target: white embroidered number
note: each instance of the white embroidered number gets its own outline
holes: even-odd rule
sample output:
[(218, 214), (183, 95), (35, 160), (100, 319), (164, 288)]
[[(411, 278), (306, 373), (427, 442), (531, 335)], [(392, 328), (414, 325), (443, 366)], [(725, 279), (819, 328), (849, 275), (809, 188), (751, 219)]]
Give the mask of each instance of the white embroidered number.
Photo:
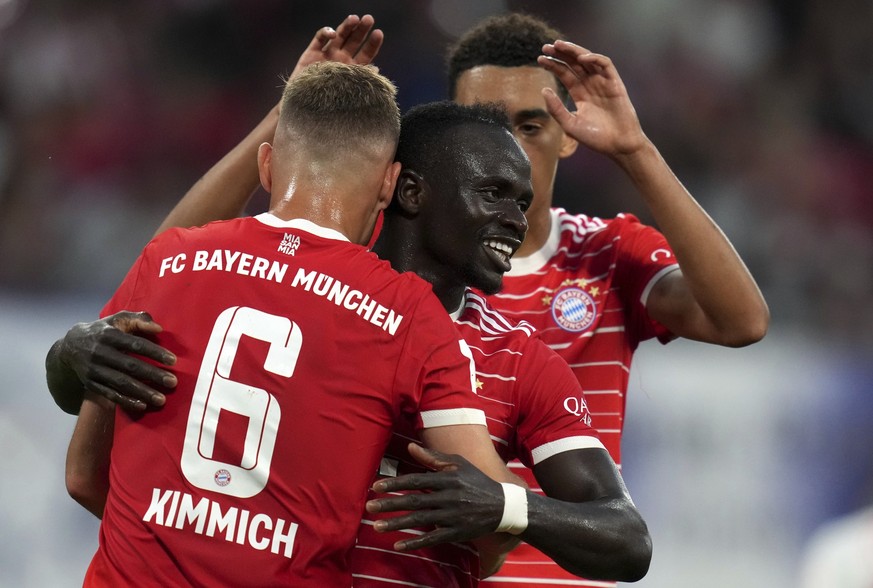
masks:
[[(263, 366), (266, 371), (289, 378), (293, 375), (302, 342), (302, 335), (298, 326), (289, 319), (245, 307), (230, 307), (217, 318), (202, 361), (189, 412), (181, 462), (182, 473), (190, 483), (200, 488), (242, 498), (248, 498), (260, 492), (267, 484), (281, 413), (277, 399), (266, 390), (228, 379), (242, 334), (271, 344)], [(249, 418), (241, 460), (238, 465), (212, 460), (218, 422), (221, 411), (227, 411)]]
[(469, 360), (470, 377), (471, 389), (474, 394), (478, 394), (476, 383), (477, 380), (475, 362), (472, 351), (464, 339), (459, 339), (459, 343), (461, 354)]

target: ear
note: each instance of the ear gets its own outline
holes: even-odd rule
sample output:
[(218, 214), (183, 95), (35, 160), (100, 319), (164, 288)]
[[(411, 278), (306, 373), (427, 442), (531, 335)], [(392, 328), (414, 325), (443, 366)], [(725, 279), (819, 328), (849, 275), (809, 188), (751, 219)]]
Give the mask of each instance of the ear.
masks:
[(259, 176), (262, 187), (269, 193), (271, 192), (273, 178), (272, 177), (272, 160), (273, 148), (269, 143), (265, 142), (258, 147), (258, 162)]
[(400, 209), (407, 213), (417, 215), (424, 203), (428, 189), (427, 182), (415, 171), (408, 169), (404, 169), (400, 174), (395, 192), (395, 198)]
[(377, 210), (383, 210), (388, 206), (391, 201), (398, 179), (402, 167), (400, 162), (392, 162), (386, 169), (381, 188), (377, 205)]
[(572, 155), (577, 150), (578, 146), (578, 141), (573, 138), (566, 133), (564, 133), (562, 139), (561, 147), (559, 153), (559, 158), (563, 159), (568, 157)]

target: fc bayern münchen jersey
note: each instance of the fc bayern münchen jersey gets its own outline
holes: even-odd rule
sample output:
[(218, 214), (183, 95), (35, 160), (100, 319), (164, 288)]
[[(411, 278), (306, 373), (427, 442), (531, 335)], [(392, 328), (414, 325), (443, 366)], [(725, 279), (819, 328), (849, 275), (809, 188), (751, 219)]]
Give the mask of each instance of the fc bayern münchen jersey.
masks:
[[(491, 305), (513, 320), (524, 320), (535, 326), (543, 341), (569, 364), (584, 390), (594, 427), (616, 463), (620, 465), (620, 442), (624, 422), (626, 394), (633, 353), (640, 342), (655, 337), (666, 343), (673, 337), (668, 330), (647, 315), (646, 303), (650, 290), (661, 277), (679, 268), (672, 250), (660, 232), (639, 222), (633, 215), (625, 214), (608, 220), (582, 215), (572, 215), (561, 209), (551, 209), (551, 232), (546, 244), (532, 256), (512, 259), (512, 269), (504, 278), (502, 291), (488, 298)], [(571, 586), (606, 587), (615, 584), (582, 580), (564, 571), (548, 557), (525, 543), (510, 553), (499, 573), (484, 582), (486, 587)], [(522, 463), (514, 462), (509, 466), (537, 491), (537, 481)], [(578, 410), (571, 400), (567, 402), (566, 410)]]
[[(533, 329), (525, 323), (514, 324), (491, 308), (480, 295), (468, 290), (465, 302), (455, 324), (472, 352), (476, 370), (476, 387), (485, 409), (489, 431), (498, 451), (505, 461), (516, 457), (530, 467), (563, 451), (603, 447), (592, 428), (580, 386), (565, 363), (533, 334)], [(376, 533), (371, 526), (378, 515), (365, 514), (351, 562), (356, 587), (385, 587), (398, 585), (441, 588), (476, 585), (479, 578), (478, 558), (473, 548), (465, 544), (450, 544), (408, 552), (395, 552), (392, 547), (395, 542), (418, 532)], [(416, 437), (413, 428), (408, 421), (395, 432), (380, 471), (382, 475), (392, 476), (421, 470), (416, 464), (410, 462), (406, 447)], [(571, 402), (576, 409), (569, 411), (565, 406)]]
[(348, 564), (370, 483), (386, 448), (394, 420), (402, 417), (420, 427), (485, 422), (481, 404), (472, 390), (471, 366), (452, 323), (427, 283), (411, 273), (399, 275), (388, 264), (336, 232), (301, 220), (287, 221), (267, 214), (162, 233), (147, 246), (102, 315), (125, 309), (147, 309), (164, 329), (155, 341), (175, 351), (178, 384), (165, 407), (136, 416), (117, 411), (110, 475), (110, 489), (100, 533), (100, 545), (86, 577), (86, 586), (351, 586)]

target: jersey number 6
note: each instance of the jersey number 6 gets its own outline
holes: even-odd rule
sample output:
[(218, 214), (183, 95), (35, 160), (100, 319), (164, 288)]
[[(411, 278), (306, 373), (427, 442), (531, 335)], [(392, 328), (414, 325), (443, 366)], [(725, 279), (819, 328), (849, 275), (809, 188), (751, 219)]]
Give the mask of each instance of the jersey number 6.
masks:
[[(251, 497), (263, 490), (267, 483), (281, 415), (277, 399), (266, 390), (228, 379), (242, 334), (271, 344), (263, 366), (266, 371), (289, 378), (293, 375), (302, 343), (302, 335), (298, 326), (288, 318), (269, 314), (248, 307), (231, 307), (222, 312), (217, 318), (205, 351), (196, 383), (188, 418), (181, 461), (182, 472), (190, 483), (199, 488), (241, 498)], [(212, 460), (219, 417), (223, 409), (249, 418), (241, 459), (239, 465)]]

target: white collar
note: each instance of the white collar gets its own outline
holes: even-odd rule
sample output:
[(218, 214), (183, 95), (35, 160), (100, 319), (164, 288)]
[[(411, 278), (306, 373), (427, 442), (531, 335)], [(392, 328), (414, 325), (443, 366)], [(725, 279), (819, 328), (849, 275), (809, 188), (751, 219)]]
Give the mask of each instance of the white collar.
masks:
[(278, 228), (295, 228), (315, 235), (323, 238), (351, 242), (348, 238), (340, 232), (330, 228), (324, 227), (306, 219), (298, 218), (288, 220), (284, 220), (268, 212), (257, 214), (254, 218), (265, 225)]
[(454, 322), (458, 320), (462, 314), (466, 306), (467, 290), (465, 290), (464, 294), (459, 302), (457, 309), (449, 313), (452, 320)]
[(529, 255), (522, 257), (512, 257), (511, 261), (512, 269), (504, 275), (512, 277), (522, 276), (530, 274), (538, 270), (548, 263), (557, 251), (560, 241), (560, 231), (559, 210), (552, 208), (550, 211), (550, 229), (548, 238), (541, 248)]

